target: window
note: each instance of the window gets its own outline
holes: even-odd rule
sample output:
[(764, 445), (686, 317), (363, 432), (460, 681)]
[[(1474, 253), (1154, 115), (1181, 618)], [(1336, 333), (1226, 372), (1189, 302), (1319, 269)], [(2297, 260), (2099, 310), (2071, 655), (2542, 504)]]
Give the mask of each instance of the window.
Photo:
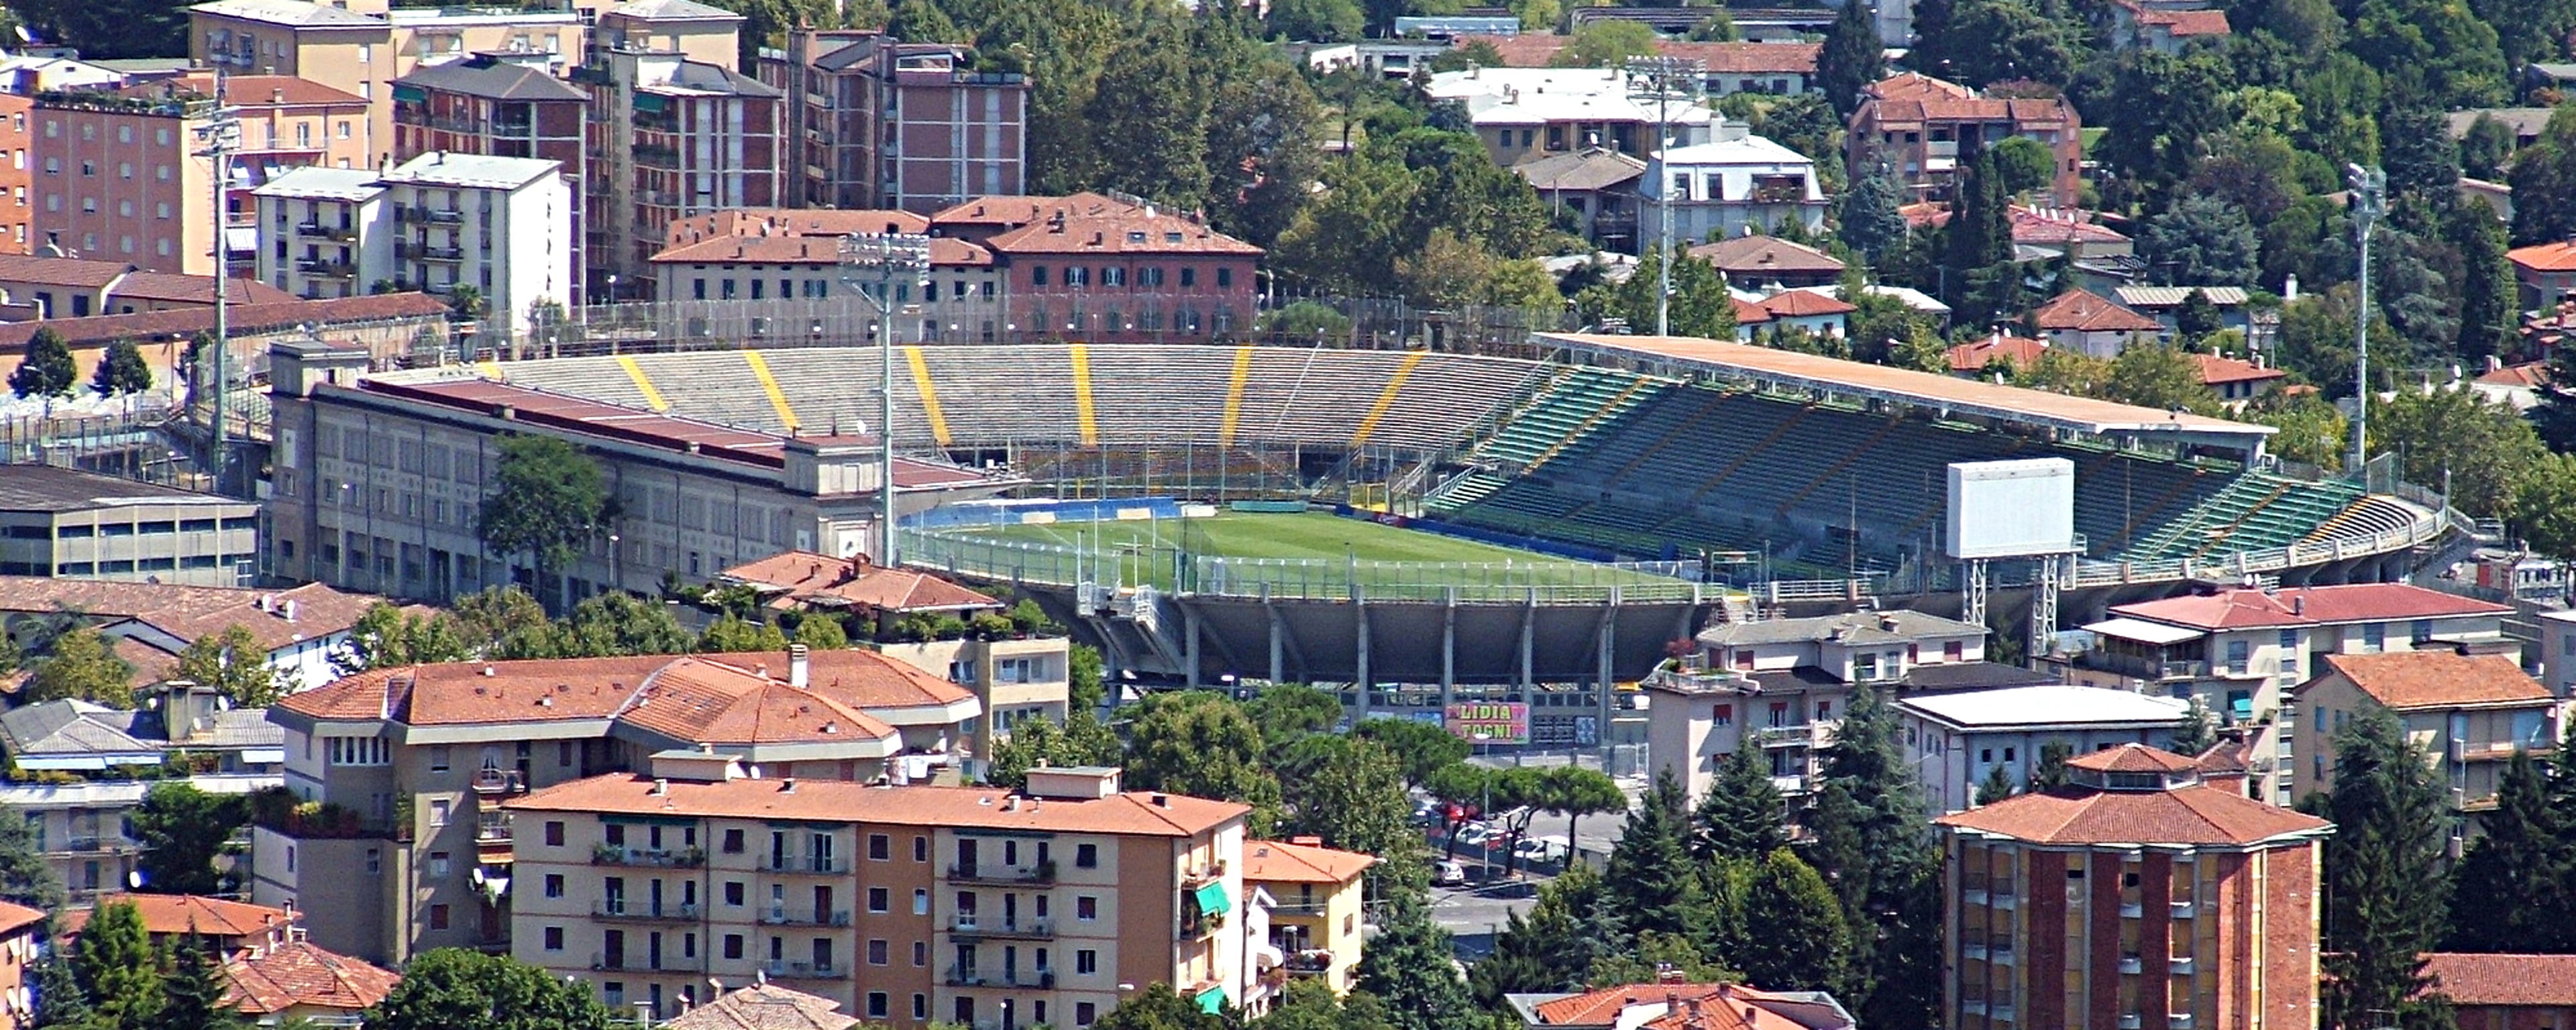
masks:
[(1097, 897), (1088, 895), (1076, 897), (1076, 916), (1079, 921), (1092, 921), (1098, 918)]
[(434, 930), (445, 930), (450, 928), (450, 910), (447, 904), (432, 904), (429, 911), (429, 929)]
[(912, 1018), (917, 1021), (929, 1019), (929, 1000), (927, 994), (915, 993), (912, 997)]
[(544, 824), (544, 843), (548, 846), (563, 846), (566, 838), (565, 831), (565, 822), (557, 820), (550, 820)]
[(2382, 623), (2369, 623), (2364, 626), (2364, 644), (2370, 651), (2377, 651), (2383, 649), (2385, 645), (2386, 626)]
[(927, 889), (915, 888), (913, 895), (913, 915), (929, 915), (929, 893)]
[(889, 995), (882, 991), (870, 991), (866, 997), (866, 1012), (868, 1018), (883, 1019), (887, 1017), (889, 1008)]
[(2431, 640), (2433, 635), (2433, 623), (2429, 620), (2414, 620), (2410, 626), (2410, 637), (2412, 641), (2418, 644)]
[(881, 939), (870, 939), (867, 944), (866, 952), (868, 964), (876, 966), (885, 966), (890, 964), (890, 946), (888, 941)]
[(560, 898), (564, 896), (565, 886), (565, 878), (560, 874), (547, 874), (544, 878), (544, 898)]
[(883, 834), (871, 834), (868, 839), (868, 857), (875, 861), (885, 861), (890, 859), (890, 836)]
[(929, 862), (929, 840), (927, 836), (918, 835), (913, 838), (913, 861), (918, 862)]
[(740, 881), (729, 881), (724, 884), (725, 905), (739, 907), (745, 903), (745, 884)]
[(1714, 705), (1712, 712), (1713, 725), (1723, 727), (1732, 725), (1732, 705)]
[(1088, 1026), (1096, 1021), (1096, 1004), (1091, 1002), (1077, 1002), (1075, 1012), (1075, 1022), (1077, 1026)]
[(1032, 269), (1032, 286), (1044, 287), (1048, 285), (1048, 270), (1046, 265), (1034, 265)]
[(369, 848), (366, 853), (365, 864), (366, 872), (370, 875), (377, 875), (381, 873), (381, 849)]
[(721, 850), (728, 854), (739, 854), (745, 850), (745, 830), (737, 828), (724, 830)]
[(889, 911), (889, 893), (886, 887), (870, 887), (867, 892), (867, 911), (873, 913), (884, 913)]
[(1076, 860), (1075, 865), (1079, 868), (1098, 868), (1098, 845), (1093, 843), (1083, 843), (1076, 846)]
[(912, 944), (912, 965), (917, 968), (926, 967), (928, 963), (928, 942), (915, 940)]
[(1184, 287), (1194, 286), (1196, 278), (1196, 268), (1191, 266), (1184, 266), (1179, 269), (1180, 285)]
[(1215, 284), (1218, 288), (1228, 288), (1232, 286), (1233, 271), (1232, 267), (1220, 267), (1216, 269)]
[(2282, 673), (2296, 674), (2301, 666), (2300, 649), (2297, 630), (2281, 630), (2278, 634), (2277, 645), (2281, 652), (2280, 665)]
[(452, 808), (452, 801), (445, 799), (435, 799), (431, 801), (430, 812), (430, 827), (444, 827), (448, 822)]
[(550, 952), (563, 951), (564, 943), (563, 929), (559, 926), (549, 926), (544, 928), (543, 939), (543, 949)]
[(1079, 949), (1076, 954), (1076, 974), (1081, 975), (1091, 975), (1097, 973), (1098, 962), (1096, 949)]
[(744, 957), (744, 937), (739, 934), (726, 934), (723, 940), (722, 950), (724, 958), (738, 960)]
[(429, 772), (445, 772), (450, 770), (452, 758), (452, 748), (447, 745), (438, 745), (431, 748)]
[(624, 824), (611, 822), (604, 825), (604, 832), (605, 842), (611, 845), (623, 846), (627, 843), (626, 838), (626, 832), (627, 828)]
[(2228, 673), (2241, 675), (2246, 672), (2248, 666), (2250, 645), (2249, 641), (2243, 639), (2229, 640), (2226, 645), (2226, 664)]

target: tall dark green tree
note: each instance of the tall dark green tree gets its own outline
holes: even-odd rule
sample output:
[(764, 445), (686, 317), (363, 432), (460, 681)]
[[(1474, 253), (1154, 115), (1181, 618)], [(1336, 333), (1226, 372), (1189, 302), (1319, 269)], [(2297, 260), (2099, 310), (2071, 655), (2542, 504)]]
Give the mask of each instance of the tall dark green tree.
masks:
[(1210, 84), (1194, 68), (1190, 56), (1198, 43), (1186, 20), (1174, 17), (1154, 20), (1127, 45), (1116, 50), (1101, 71), (1088, 109), (1094, 149), (1101, 157), (1099, 183), (1186, 211), (1205, 208), (1211, 179), (1205, 148)]
[(2446, 882), (2443, 867), (2448, 828), (2443, 788), (2422, 749), (2411, 741), (2394, 715), (2370, 708), (2335, 733), (2332, 789), (2323, 806), (2336, 831), (2325, 843), (2326, 902), (2322, 1012), (2327, 1025), (2353, 1028), (2380, 1025), (2363, 1021), (2410, 1010), (2428, 984), (2422, 955), (2438, 946), (2446, 918)]
[(1126, 710), (1129, 746), (1124, 779), (1131, 789), (1156, 790), (1238, 802), (1253, 806), (1254, 833), (1265, 836), (1276, 824), (1281, 802), (1281, 784), (1264, 762), (1263, 734), (1239, 704), (1219, 693), (1198, 691), (1154, 694)]
[(230, 984), (220, 957), (207, 939), (192, 934), (174, 944), (171, 972), (166, 982), (165, 1001), (157, 1025), (165, 1030), (248, 1030), (251, 1024), (238, 1008), (224, 1003)]
[(1628, 816), (1607, 865), (1608, 900), (1624, 926), (1632, 932), (1655, 932), (1695, 938), (1701, 894), (1698, 874), (1687, 847), (1688, 814), (1685, 809), (1685, 791), (1668, 767)]
[(2459, 293), (2459, 330), (2455, 348), (2461, 357), (2473, 362), (2511, 350), (2518, 342), (2520, 302), (2519, 287), (2512, 264), (2507, 255), (2509, 247), (2505, 224), (2486, 203), (2466, 197), (2451, 197), (2444, 207), (2444, 238), (2459, 251), (2462, 274)]
[(0, 805), (0, 899), (49, 912), (60, 909), (64, 902), (64, 886), (39, 847), (22, 812)]
[(1740, 745), (1720, 766), (1719, 775), (1691, 814), (1691, 853), (1702, 861), (1719, 858), (1757, 862), (1788, 843), (1785, 804), (1758, 747)]
[(1503, 1003), (1504, 994), (1579, 990), (1596, 964), (1626, 951), (1628, 936), (1618, 922), (1601, 876), (1584, 865), (1576, 864), (1544, 887), (1526, 915), (1513, 911), (1495, 938), (1493, 952), (1470, 967), (1469, 980), (1478, 1005), (1490, 1010)]
[(2021, 280), (2013, 261), (2015, 254), (2010, 231), (2009, 196), (1994, 152), (1981, 151), (1956, 183), (1957, 196), (1951, 218), (1941, 231), (1943, 299), (1953, 307), (1957, 324), (1979, 326), (2017, 306), (2010, 301)]
[(1992, 804), (2011, 797), (2020, 789), (2013, 780), (2007, 767), (2000, 762), (1989, 767), (1988, 774), (1979, 782), (1974, 798), (1974, 804), (1981, 806)]
[(609, 1030), (613, 1014), (593, 997), (591, 984), (578, 979), (558, 979), (542, 969), (511, 958), (455, 948), (440, 948), (418, 954), (405, 966), (403, 978), (385, 1000), (366, 1012), (362, 1030), (451, 1030), (462, 1026), (483, 1030)]
[(20, 398), (40, 398), (45, 400), (49, 410), (51, 399), (70, 397), (77, 375), (76, 366), (67, 344), (59, 334), (49, 327), (37, 329), (29, 338), (19, 365), (9, 376), (8, 383), (13, 393)]
[(134, 340), (120, 337), (109, 343), (91, 379), (91, 388), (105, 398), (137, 394), (150, 389), (153, 382), (152, 373)]
[(1370, 940), (1359, 965), (1357, 987), (1381, 999), (1394, 1030), (1475, 1030), (1485, 1025), (1486, 1015), (1476, 1007), (1467, 985), (1458, 974), (1452, 958), (1452, 936), (1432, 920), (1427, 903), (1415, 895), (1400, 893), (1388, 897), (1379, 914), (1380, 932)]
[(1822, 787), (1806, 821), (1814, 837), (1807, 858), (1834, 888), (1843, 907), (1846, 924), (1855, 929), (1851, 983), (1864, 1024), (1894, 1026), (1929, 1025), (1940, 994), (1938, 857), (1926, 822), (1920, 784), (1902, 758), (1895, 710), (1875, 690), (1856, 691), (1825, 757)]
[(2212, 716), (2205, 704), (2196, 694), (2188, 702), (2183, 721), (2168, 744), (2168, 750), (2181, 755), (2196, 757), (2204, 753), (2217, 743)]
[(33, 994), (34, 1007), (31, 1024), (36, 1030), (93, 1030), (96, 1017), (73, 971), (68, 951), (60, 946), (48, 949), (28, 964), (26, 977)]
[(1901, 210), (1904, 199), (1903, 189), (1889, 169), (1882, 163), (1854, 170), (1853, 178), (1840, 203), (1836, 233), (1842, 241), (1874, 262), (1883, 254), (1901, 242), (1908, 228)]
[(489, 493), (480, 502), (477, 531), (481, 541), (495, 553), (530, 557), (541, 585), (606, 528), (611, 500), (598, 462), (575, 445), (558, 437), (528, 434), (503, 435)]
[(1734, 953), (1734, 962), (1750, 983), (1769, 990), (1836, 990), (1842, 985), (1850, 952), (1847, 927), (1840, 905), (1819, 873), (1784, 847), (1771, 853), (1753, 867), (1743, 898), (1744, 923), (1756, 931), (1745, 934), (1742, 945)]
[(136, 906), (130, 901), (99, 906), (82, 929), (71, 950), (71, 972), (94, 1011), (94, 1025), (101, 1030), (157, 1030), (164, 1002), (159, 956), (148, 935)]
[(1817, 60), (1817, 87), (1831, 104), (1837, 116), (1847, 119), (1859, 105), (1862, 90), (1884, 76), (1884, 48), (1870, 6), (1860, 0), (1846, 0), (1827, 33)]
[(238, 795), (218, 795), (204, 792), (185, 782), (165, 782), (152, 786), (129, 819), (141, 852), (137, 867), (143, 878), (143, 891), (152, 893), (208, 895), (224, 890), (223, 879), (214, 862), (232, 833), (247, 824), (249, 815), (245, 799)]
[(2576, 853), (2558, 813), (2550, 807), (2549, 780), (2543, 766), (2527, 752), (2515, 753), (2497, 784), (2496, 808), (2480, 817), (2484, 834), (2471, 844), (2453, 873), (2448, 925), (2443, 940), (2444, 951), (2507, 952), (2562, 949), (2574, 934), (2568, 928), (2573, 901), (2568, 883)]

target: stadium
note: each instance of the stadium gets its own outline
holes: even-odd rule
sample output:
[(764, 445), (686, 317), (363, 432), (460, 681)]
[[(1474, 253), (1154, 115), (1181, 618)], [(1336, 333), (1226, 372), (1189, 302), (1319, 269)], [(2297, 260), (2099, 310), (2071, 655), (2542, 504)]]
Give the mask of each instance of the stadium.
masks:
[[(1544, 335), (1541, 360), (1445, 352), (1201, 345), (933, 345), (896, 348), (894, 441), (904, 455), (1012, 475), (1023, 513), (977, 523), (914, 513), (900, 538), (905, 562), (1033, 590), (1130, 674), (1202, 683), (1251, 678), (1355, 683), (1472, 684), (1608, 683), (1637, 678), (1702, 620), (1874, 601), (1958, 612), (1963, 566), (1942, 554), (1945, 468), (1956, 462), (2059, 456), (2075, 467), (2073, 518), (2081, 554), (1989, 564), (1995, 616), (2012, 613), (2034, 583), (2054, 582), (2071, 622), (2119, 601), (2176, 592), (2195, 580), (2333, 582), (2393, 579), (2460, 538), (2465, 522), (2434, 494), (2381, 477), (2369, 484), (2297, 470), (2264, 454), (2265, 427), (1730, 343), (1676, 338)], [(389, 383), (434, 383), (465, 374), (624, 409), (776, 436), (855, 433), (875, 421), (877, 351), (814, 348), (584, 356), (377, 375)]]

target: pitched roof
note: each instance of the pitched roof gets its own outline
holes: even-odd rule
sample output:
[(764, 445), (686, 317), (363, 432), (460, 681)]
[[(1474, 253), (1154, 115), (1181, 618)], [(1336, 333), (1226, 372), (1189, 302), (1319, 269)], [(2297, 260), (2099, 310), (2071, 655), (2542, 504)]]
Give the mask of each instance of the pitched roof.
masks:
[(1636, 180), (1644, 174), (1646, 163), (1637, 158), (1601, 147), (1587, 147), (1581, 149), (1551, 154), (1514, 165), (1511, 170), (1537, 189), (1549, 191), (1594, 191), (1613, 187)]
[(132, 731), (136, 713), (108, 708), (78, 699), (65, 698), (23, 705), (0, 714), (0, 744), (6, 744), (7, 754), (31, 768), (46, 767), (52, 764), (28, 761), (59, 756), (90, 759), (93, 764), (109, 759), (148, 756), (157, 763), (161, 745), (137, 737)]
[(368, 102), (365, 98), (310, 79), (287, 75), (237, 75), (222, 79), (225, 102), (237, 106), (338, 106), (365, 107)]
[(2287, 373), (2280, 369), (2261, 366), (2244, 360), (2216, 354), (2199, 353), (2192, 355), (2197, 364), (2202, 383), (2213, 386), (2230, 383), (2272, 380), (2286, 378)]
[(931, 214), (930, 219), (933, 226), (954, 226), (961, 225), (1015, 227), (1045, 220), (1056, 212), (1110, 213), (1140, 210), (1139, 205), (1089, 191), (1083, 191), (1063, 196), (993, 195), (971, 198)]
[(2109, 300), (2079, 288), (2066, 291), (2046, 302), (2032, 312), (2032, 320), (2041, 331), (2110, 332), (2160, 332), (2163, 326), (2155, 320), (2120, 306)]
[(2505, 615), (2512, 610), (2505, 606), (2399, 582), (2271, 589), (2234, 589), (2112, 606), (2109, 613), (2169, 624), (2212, 630), (2419, 619), (2476, 615)]
[[(414, 292), (272, 303), (226, 305), (230, 332), (243, 335), (318, 324), (326, 331), (338, 323), (446, 316), (451, 311), (445, 302), (426, 294)], [(211, 307), (186, 307), (159, 311), (17, 323), (0, 325), (0, 351), (17, 353), (38, 328), (51, 328), (73, 346), (94, 345), (124, 337), (143, 341), (180, 338), (212, 328), (214, 314)]]
[(1631, 1007), (1654, 1006), (1665, 1010), (1640, 1026), (1649, 1030), (1847, 1030), (1852, 1024), (1850, 1017), (1830, 996), (1819, 992), (1767, 991), (1740, 984), (1676, 983), (1642, 983), (1554, 996), (1541, 995), (1526, 1010), (1541, 1025), (1556, 1027), (1607, 1027), (1621, 1023)]
[(1822, 43), (1738, 41), (1705, 42), (1662, 40), (1655, 45), (1659, 56), (1700, 60), (1708, 75), (1811, 74), (1817, 70)]
[(2284, 839), (2312, 837), (2331, 830), (2327, 821), (2250, 799), (2240, 790), (2202, 782), (2168, 789), (2137, 791), (2070, 786), (2019, 795), (1990, 805), (1938, 817), (1936, 824), (1953, 829), (2000, 836), (2040, 845), (2075, 846), (2114, 845), (2230, 846), (2247, 847)]
[(659, 21), (664, 20), (703, 19), (738, 21), (745, 20), (743, 15), (720, 8), (687, 0), (634, 0), (603, 12)]
[(1999, 360), (2017, 367), (2035, 364), (2049, 347), (2045, 341), (2025, 337), (1997, 334), (1951, 347), (1945, 352), (1950, 368), (1956, 372), (1981, 372), (1989, 363)]
[[(137, 271), (127, 275), (108, 292), (111, 299), (149, 300), (212, 305), (215, 282), (211, 276), (145, 271)], [(227, 304), (262, 304), (291, 302), (298, 299), (294, 294), (255, 279), (237, 278), (226, 284)]]
[(1773, 316), (1782, 318), (1821, 317), (1848, 313), (1857, 310), (1856, 306), (1829, 295), (1811, 290), (1791, 289), (1761, 299), (1755, 303)]
[(1761, 235), (1726, 237), (1689, 248), (1689, 254), (1707, 261), (1719, 270), (1733, 276), (1748, 275), (1757, 276), (1787, 272), (1819, 274), (1838, 274), (1844, 270), (1845, 263), (1818, 249), (1794, 242)]
[(241, 503), (217, 495), (126, 479), (66, 467), (29, 464), (0, 464), (0, 511), (72, 511), (139, 502), (198, 502), (214, 505)]
[(2005, 121), (2031, 126), (2074, 122), (2077, 112), (2062, 98), (1989, 98), (1966, 86), (1907, 71), (1865, 87), (1863, 105), (1880, 124), (1946, 121)]
[(10, 902), (0, 901), (0, 936), (14, 934), (33, 926), (42, 921), (47, 914), (42, 910)]
[[(673, 246), (651, 256), (650, 262), (662, 264), (740, 262), (745, 263), (836, 265), (841, 261), (839, 236), (761, 236), (725, 235)], [(993, 264), (992, 252), (972, 243), (944, 237), (930, 239), (931, 263), (936, 267), (978, 266)]]
[(2430, 987), (2443, 993), (2457, 1006), (2547, 1007), (2554, 1008), (2576, 1007), (2576, 954), (2433, 953), (2424, 954), (2424, 973), (2431, 981)]
[(2039, 208), (2011, 205), (2008, 210), (2009, 231), (2015, 244), (2042, 245), (2058, 245), (2092, 243), (2111, 244), (2127, 242), (2129, 237), (2093, 220), (2093, 212), (2066, 208)]
[(121, 262), (28, 254), (0, 254), (0, 281), (34, 283), (83, 289), (98, 289), (106, 287), (135, 267)]
[(2554, 699), (2550, 691), (2522, 671), (2514, 659), (2500, 654), (2465, 655), (2449, 650), (2420, 650), (2371, 654), (2328, 654), (2323, 660), (2329, 672), (2338, 673), (2381, 704), (2391, 709), (2450, 708), (2471, 706), (2544, 704)]
[(1199, 222), (1149, 208), (1099, 209), (1028, 224), (998, 234), (989, 241), (992, 252), (1005, 254), (1163, 253), (1259, 255), (1262, 248), (1217, 232)]
[(2138, 743), (2129, 743), (2095, 751), (2068, 759), (2066, 765), (2071, 768), (2103, 772), (2179, 774), (2194, 772), (2199, 768), (2192, 758)]
[[(187, 641), (240, 624), (267, 650), (342, 632), (382, 598), (375, 595), (350, 593), (315, 582), (283, 591), (126, 582), (50, 579), (35, 577), (0, 577), (0, 611), (35, 611), (72, 610), (97, 620), (132, 619)], [(293, 622), (287, 620), (286, 601), (295, 601)]]
[(1244, 879), (1253, 882), (1292, 882), (1340, 885), (1354, 880), (1379, 861), (1376, 856), (1334, 849), (1303, 842), (1255, 840), (1245, 843)]
[(854, 233), (926, 233), (930, 227), (929, 217), (901, 210), (862, 210), (771, 208), (729, 208), (671, 221), (665, 233), (666, 245), (675, 246), (721, 236), (820, 236), (836, 238)]
[(658, 794), (655, 778), (611, 773), (549, 787), (505, 803), (508, 809), (715, 818), (778, 819), (830, 822), (868, 821), (985, 829), (1185, 837), (1200, 834), (1246, 815), (1248, 806), (1181, 795), (1128, 792), (1101, 798), (1026, 798), (993, 788), (925, 785), (880, 786), (842, 781), (806, 781), (747, 778), (710, 782), (667, 779)]
[(839, 1002), (765, 983), (734, 990), (713, 1001), (659, 1024), (661, 1030), (846, 1030), (860, 1021), (838, 1013)]
[(1735, 322), (1738, 326), (1755, 325), (1773, 320), (1773, 313), (1757, 303), (1738, 297), (1730, 296)]
[(242, 1012), (256, 1016), (305, 1007), (357, 1012), (381, 1003), (400, 982), (400, 975), (354, 958), (338, 955), (303, 940), (235, 955), (225, 963), (225, 972), (230, 982), (226, 1000)]
[[(435, 664), (370, 670), (280, 700), (274, 710), (314, 721), (392, 721), (411, 726), (474, 725), (620, 719), (666, 735), (705, 734), (713, 742), (753, 742), (763, 726), (784, 735), (789, 725), (807, 721), (820, 737), (878, 735), (886, 718), (868, 710), (942, 706), (975, 697), (967, 689), (873, 651), (829, 648), (810, 652), (808, 688), (770, 687), (790, 666), (784, 652), (753, 652), (706, 656), (654, 655)], [(787, 700), (801, 696), (799, 703), (818, 710), (796, 713)], [(847, 728), (823, 734), (822, 725), (841, 719)]]
[(463, 61), (419, 65), (409, 74), (395, 80), (395, 84), (496, 100), (580, 102), (588, 100), (587, 94), (537, 66), (512, 62), (469, 58)]
[(734, 566), (719, 574), (724, 579), (782, 591), (784, 600), (846, 605), (892, 612), (945, 611), (1002, 607), (997, 599), (925, 572), (872, 566), (862, 558), (838, 558), (813, 552), (787, 551)]
[(842, 742), (861, 740), (892, 741), (898, 737), (894, 726), (823, 694), (799, 688), (751, 669), (691, 656), (666, 664), (651, 677), (647, 695), (622, 715), (621, 722), (692, 743), (735, 745)]
[(2523, 363), (2503, 366), (2486, 372), (2476, 377), (2475, 382), (2486, 385), (2528, 388), (2535, 388), (2545, 385), (2547, 381), (2547, 361), (2532, 361)]
[(2520, 269), (2530, 272), (2565, 272), (2576, 271), (2576, 241), (2559, 240), (2509, 250), (2507, 258)]
[(2142, 723), (2175, 726), (2186, 712), (2186, 702), (2176, 699), (2107, 688), (2062, 684), (2037, 685), (1923, 694), (1905, 697), (1895, 702), (1900, 707), (1966, 729), (2023, 726)]
[[(147, 935), (179, 935), (192, 933), (226, 938), (263, 938), (273, 930), (283, 929), (296, 921), (295, 913), (282, 909), (202, 896), (131, 893), (100, 894), (96, 902), (99, 907), (130, 902), (136, 909)], [(96, 909), (78, 909), (64, 913), (60, 932), (66, 936), (78, 935)]]

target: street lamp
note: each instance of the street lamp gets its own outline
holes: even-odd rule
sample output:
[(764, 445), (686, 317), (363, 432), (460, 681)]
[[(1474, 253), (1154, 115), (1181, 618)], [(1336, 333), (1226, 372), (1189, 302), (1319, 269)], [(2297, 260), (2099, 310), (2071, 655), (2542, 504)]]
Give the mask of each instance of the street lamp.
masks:
[[(852, 234), (841, 239), (838, 255), (842, 281), (879, 313), (880, 389), (880, 419), (876, 430), (880, 439), (880, 547), (878, 565), (890, 567), (897, 561), (892, 382), (893, 366), (893, 309), (895, 285), (925, 282), (930, 269), (930, 237), (919, 234)], [(871, 281), (877, 288), (873, 293), (866, 287)]]

